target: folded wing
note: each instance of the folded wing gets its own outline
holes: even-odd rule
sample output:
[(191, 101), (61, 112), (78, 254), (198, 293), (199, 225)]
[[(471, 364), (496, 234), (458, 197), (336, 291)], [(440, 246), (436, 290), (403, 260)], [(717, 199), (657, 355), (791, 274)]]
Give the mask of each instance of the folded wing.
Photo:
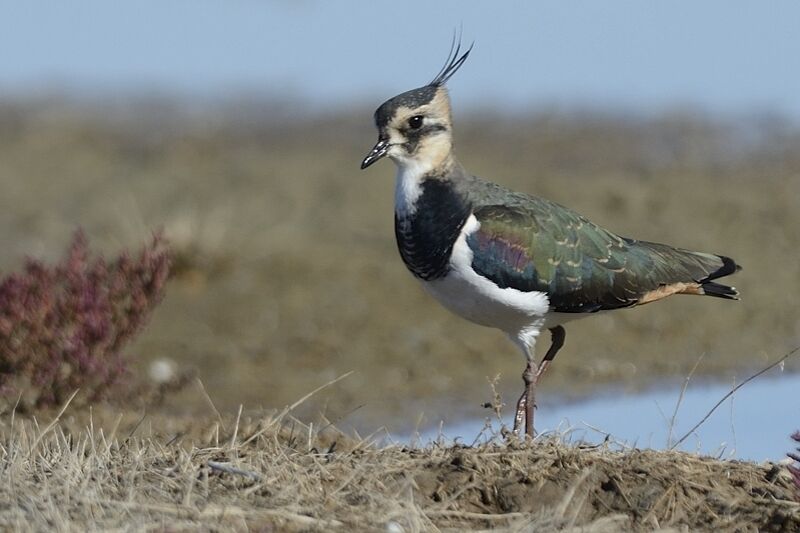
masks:
[(723, 256), (680, 249), (661, 244), (634, 240), (620, 237), (594, 224), (580, 215), (564, 207), (539, 198), (527, 197), (525, 202), (507, 205), (484, 205), (473, 211), (481, 227), (468, 237), (467, 242), (473, 253), (472, 265), (476, 272), (504, 288), (511, 287), (525, 292), (538, 291), (548, 295), (552, 309), (557, 312), (580, 313), (621, 308), (657, 300), (676, 293), (703, 294), (732, 299), (739, 297), (735, 289), (710, 281), (735, 272), (739, 268), (733, 260)]

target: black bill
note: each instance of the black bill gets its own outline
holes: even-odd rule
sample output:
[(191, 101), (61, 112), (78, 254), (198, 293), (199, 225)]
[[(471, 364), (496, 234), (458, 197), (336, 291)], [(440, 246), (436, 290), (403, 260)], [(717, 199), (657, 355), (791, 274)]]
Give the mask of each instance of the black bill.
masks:
[(386, 155), (390, 146), (388, 139), (379, 139), (376, 144), (369, 153), (364, 159), (361, 164), (361, 169), (365, 169), (372, 164)]

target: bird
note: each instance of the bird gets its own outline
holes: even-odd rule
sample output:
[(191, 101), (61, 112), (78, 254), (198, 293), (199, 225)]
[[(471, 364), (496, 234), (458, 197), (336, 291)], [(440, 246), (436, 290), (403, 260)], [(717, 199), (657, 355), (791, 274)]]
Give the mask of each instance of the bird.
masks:
[[(446, 62), (431, 82), (388, 99), (373, 113), (379, 139), (360, 164), (362, 171), (386, 156), (395, 163), (394, 226), (398, 252), (409, 271), (420, 281), (424, 289), (447, 309), (473, 323), (501, 330), (521, 351), (527, 364), (522, 375), (524, 389), (516, 405), (513, 432), (519, 436), (524, 421), (525, 436), (533, 439), (536, 388), (565, 341), (565, 323), (585, 317), (651, 303), (676, 294), (703, 295), (738, 301), (738, 289), (714, 281), (742, 269), (729, 257), (619, 236), (568, 208), (538, 196), (514, 191), (471, 174), (458, 162), (453, 149), (453, 120), (447, 83), (470, 56), (474, 43), (462, 53), (461, 42), (454, 37)], [(545, 329), (551, 333), (551, 345), (539, 363), (535, 358), (536, 340)]]

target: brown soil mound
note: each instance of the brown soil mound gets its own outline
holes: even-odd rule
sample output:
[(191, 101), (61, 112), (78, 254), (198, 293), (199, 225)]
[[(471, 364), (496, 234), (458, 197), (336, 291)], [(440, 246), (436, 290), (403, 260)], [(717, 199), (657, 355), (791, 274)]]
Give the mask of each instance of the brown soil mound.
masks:
[[(615, 526), (647, 530), (687, 525), (692, 530), (756, 528), (762, 531), (781, 531), (800, 530), (800, 512), (792, 497), (791, 484), (782, 467), (774, 464), (757, 465), (745, 462), (723, 461), (680, 452), (640, 451), (614, 452), (600, 448), (567, 447), (554, 441), (523, 446), (483, 447), (472, 449), (429, 450), (414, 454), (417, 458), (414, 478), (420, 494), (428, 501), (470, 513), (473, 521), (478, 513), (500, 514), (509, 512), (520, 517), (517, 526), (546, 509), (552, 512), (549, 523), (553, 528), (589, 524), (618, 515)], [(459, 518), (457, 511), (450, 518)]]
[(47, 425), (3, 415), (0, 430), (0, 527), (69, 530), (105, 529), (317, 531), (321, 530), (414, 531), (501, 529), (519, 531), (723, 530), (800, 531), (800, 511), (786, 466), (719, 460), (683, 453), (568, 446), (553, 440), (523, 444), (516, 440), (473, 447), (432, 447), (421, 449), (376, 446), (368, 439), (348, 439), (329, 425), (320, 432), (283, 415), (252, 419), (200, 421), (95, 413), (93, 417), (82, 416)]

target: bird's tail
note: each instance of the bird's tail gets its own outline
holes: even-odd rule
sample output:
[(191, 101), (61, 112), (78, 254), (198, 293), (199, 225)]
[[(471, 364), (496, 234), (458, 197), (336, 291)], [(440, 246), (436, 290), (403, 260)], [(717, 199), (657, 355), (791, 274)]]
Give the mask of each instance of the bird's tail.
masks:
[(651, 268), (656, 272), (663, 288), (644, 297), (645, 302), (658, 299), (669, 294), (688, 294), (705, 295), (734, 300), (739, 300), (739, 294), (736, 288), (718, 283), (713, 281), (732, 274), (742, 269), (732, 258), (721, 255), (692, 251), (652, 242), (638, 241), (637, 246), (649, 256)]
[(707, 282), (700, 285), (700, 289), (702, 290), (702, 294), (726, 299), (739, 300), (739, 291), (734, 287), (712, 282)]
[(741, 270), (741, 266), (737, 264), (733, 259), (725, 256), (716, 256), (722, 261), (723, 265), (718, 269), (699, 281), (702, 294), (726, 299), (739, 300), (739, 292), (735, 287), (729, 286), (714, 282), (713, 280), (727, 276)]

